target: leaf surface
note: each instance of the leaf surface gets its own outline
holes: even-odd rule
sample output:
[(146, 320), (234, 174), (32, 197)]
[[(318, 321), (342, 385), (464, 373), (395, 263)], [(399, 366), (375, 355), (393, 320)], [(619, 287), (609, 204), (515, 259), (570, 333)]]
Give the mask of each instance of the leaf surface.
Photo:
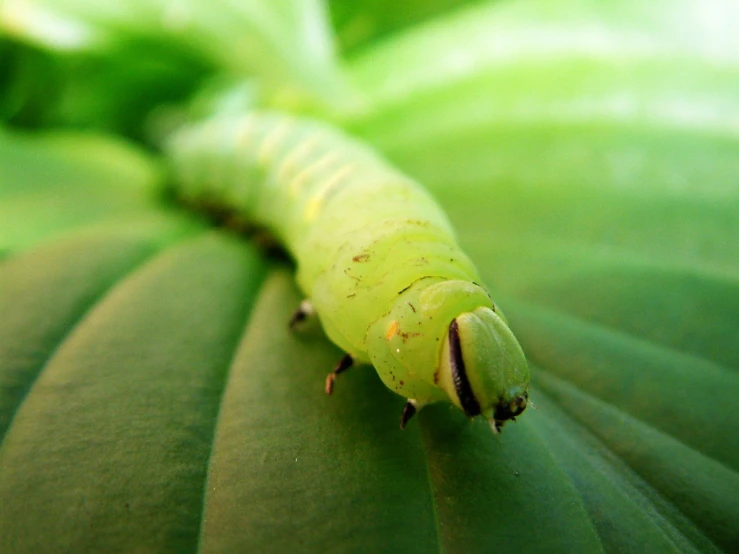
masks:
[(732, 2), (681, 0), (670, 8), (634, 2), (496, 2), (450, 14), (364, 49), (348, 67), (367, 104), (339, 122), (431, 189), (455, 222), (460, 242), (479, 266), (533, 365), (532, 408), (495, 438), (483, 422), (467, 420), (449, 406), (426, 407), (403, 433), (397, 428), (403, 400), (385, 389), (371, 368), (355, 368), (340, 377), (332, 397), (323, 394), (323, 379), (340, 355), (313, 324), (293, 334), (285, 324), (301, 298), (284, 263), (266, 260), (245, 240), (224, 229), (205, 234), (200, 224), (174, 212), (161, 195), (158, 162), (90, 137), (27, 139), (1, 133), (0, 246), (0, 418), (6, 429), (0, 450), (0, 551), (315, 551), (732, 552), (739, 548), (738, 346), (739, 296), (738, 79)]

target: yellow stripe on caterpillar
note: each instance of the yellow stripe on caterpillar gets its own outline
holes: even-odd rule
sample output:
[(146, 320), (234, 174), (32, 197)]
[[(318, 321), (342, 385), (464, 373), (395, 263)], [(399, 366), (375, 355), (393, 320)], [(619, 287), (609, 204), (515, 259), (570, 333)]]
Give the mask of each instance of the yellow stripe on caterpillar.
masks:
[(318, 214), (321, 207), (330, 194), (332, 190), (336, 188), (355, 168), (355, 164), (350, 163), (340, 168), (333, 176), (329, 177), (326, 181), (310, 200), (307, 204), (305, 212), (305, 217), (307, 221), (313, 221)]

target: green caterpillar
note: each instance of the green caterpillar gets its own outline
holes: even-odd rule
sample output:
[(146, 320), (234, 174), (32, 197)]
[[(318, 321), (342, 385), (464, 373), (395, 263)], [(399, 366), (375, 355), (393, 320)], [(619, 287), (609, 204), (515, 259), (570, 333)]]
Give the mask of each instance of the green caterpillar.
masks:
[(179, 196), (191, 203), (225, 208), (266, 228), (287, 249), (297, 263), (297, 282), (307, 298), (293, 318), (293, 323), (315, 311), (328, 337), (347, 353), (326, 380), (326, 390), (330, 395), (335, 377), (356, 362), (373, 364), (385, 385), (408, 400), (401, 416), (401, 429), (419, 408), (434, 402), (452, 402), (468, 416), (484, 415), (494, 431), (524, 410), (528, 399), (529, 371), (523, 351), (508, 326), (505, 317), (482, 286), (477, 270), (457, 245), (447, 217), (425, 189), (383, 161), (369, 149), (325, 124), (271, 112), (254, 112), (244, 116), (216, 117), (181, 129), (171, 137), (167, 149), (175, 171)]

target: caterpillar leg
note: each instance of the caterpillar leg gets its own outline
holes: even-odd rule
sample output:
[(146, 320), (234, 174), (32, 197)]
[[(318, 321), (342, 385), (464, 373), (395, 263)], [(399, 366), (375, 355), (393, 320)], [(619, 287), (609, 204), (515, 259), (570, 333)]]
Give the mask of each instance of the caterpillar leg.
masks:
[(400, 429), (404, 430), (407, 423), (417, 412), (417, 403), (414, 399), (409, 399), (406, 403), (403, 409), (401, 417), (400, 425)]
[(341, 358), (335, 367), (332, 372), (327, 375), (325, 385), (325, 390), (328, 395), (332, 394), (333, 388), (333, 384), (338, 374), (339, 374), (345, 371), (354, 364), (354, 360), (351, 355), (347, 354)]
[(492, 417), (488, 419), (489, 424), (494, 435), (498, 435), (502, 430), (502, 427), (504, 422), (496, 420)]
[(290, 319), (289, 324), (290, 329), (294, 329), (297, 325), (315, 314), (315, 310), (310, 300), (304, 299), (300, 304), (297, 310), (293, 314)]

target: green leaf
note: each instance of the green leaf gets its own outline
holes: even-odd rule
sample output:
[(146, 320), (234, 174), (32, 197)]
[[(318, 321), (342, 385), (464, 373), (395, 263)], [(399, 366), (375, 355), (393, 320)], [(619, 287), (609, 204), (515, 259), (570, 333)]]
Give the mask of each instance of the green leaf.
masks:
[[(245, 244), (232, 238), (210, 236), (177, 245), (120, 275), (114, 287), (88, 307), (82, 318), (74, 318), (58, 348), (46, 349), (44, 369), (20, 406), (0, 450), (0, 496), (4, 499), (0, 512), (0, 535), (4, 551), (31, 551), (190, 550), (196, 542), (209, 449), (229, 362), (263, 272), (261, 260)], [(28, 302), (35, 291), (31, 289), (18, 299)], [(55, 283), (60, 276), (49, 272), (44, 277)], [(88, 527), (101, 532), (83, 532)]]
[(3, 325), (0, 329), (0, 435), (1, 440), (17, 408), (56, 347), (93, 304), (122, 276), (155, 252), (156, 248), (169, 240), (173, 230), (161, 225), (148, 232), (113, 229), (85, 233), (43, 246), (23, 255), (13, 257), (0, 267), (0, 312), (3, 317)]
[(372, 42), (406, 28), (432, 19), (447, 11), (455, 9), (467, 4), (480, 3), (482, 0), (428, 0), (421, 2), (410, 0), (367, 0), (348, 2), (333, 0), (329, 2), (333, 25), (336, 31), (337, 38), (345, 52), (352, 52), (366, 46), (371, 47)]
[[(261, 84), (281, 92), (305, 94), (323, 100), (334, 99), (344, 89), (336, 68), (331, 35), (323, 3), (317, 0), (251, 0), (239, 2), (200, 2), (196, 0), (171, 1), (103, 0), (92, 3), (75, 0), (5, 0), (0, 7), (0, 32), (60, 55), (76, 53), (98, 62), (98, 70), (104, 74), (100, 81), (104, 93), (111, 83), (105, 83), (105, 76), (114, 83), (117, 76), (109, 74), (106, 63), (118, 57), (137, 69), (131, 73), (145, 72), (149, 59), (169, 61), (161, 70), (177, 74), (177, 65), (199, 69), (208, 68), (213, 74), (220, 71), (261, 78)], [(117, 61), (118, 78), (131, 78), (124, 64)], [(76, 76), (85, 85), (90, 77), (79, 71)], [(161, 87), (168, 87), (167, 80), (162, 78), (155, 83)], [(153, 94), (143, 87), (138, 93)], [(108, 93), (116, 94), (115, 88), (109, 88)]]
[(447, 405), (426, 407), (403, 433), (397, 428), (403, 400), (384, 388), (371, 368), (355, 368), (340, 377), (330, 398), (323, 393), (324, 377), (341, 354), (313, 326), (291, 334), (286, 323), (300, 300), (288, 267), (259, 255), (247, 241), (224, 230), (204, 234), (199, 224), (175, 213), (162, 195), (158, 162), (124, 145), (94, 136), (28, 137), (2, 132), (0, 139), (0, 420), (6, 433), (0, 445), (0, 551), (317, 551), (732, 552), (739, 548), (738, 348), (739, 296), (739, 166), (737, 48), (732, 3), (680, 1), (666, 6), (633, 2), (519, 2), (483, 5), (436, 20), (367, 48), (348, 68), (366, 98), (366, 109), (344, 116), (343, 124), (431, 188), (449, 212), (463, 245), (479, 266), (532, 362), (534, 405), (499, 437)]
[(22, 249), (58, 233), (87, 225), (117, 222), (129, 225), (158, 225), (164, 213), (161, 202), (163, 172), (159, 162), (140, 150), (116, 139), (99, 136), (62, 132), (32, 135), (0, 129), (0, 249)]
[(148, 131), (145, 121), (151, 111), (161, 109), (160, 105), (181, 102), (190, 97), (208, 70), (202, 60), (184, 58), (180, 53), (152, 49), (151, 45), (136, 42), (120, 45), (105, 52), (63, 52), (43, 50), (39, 47), (7, 41), (8, 46), (3, 64), (7, 73), (4, 90), (0, 86), (0, 116), (14, 125), (33, 128), (63, 126), (98, 129), (141, 137)]
[[(614, 14), (614, 4), (573, 14), (554, 11), (516, 20), (527, 5), (479, 8), (387, 43), (356, 61), (354, 76), (370, 94), (372, 109), (348, 124), (387, 153), (398, 165), (431, 187), (447, 207), (463, 241), (494, 290), (528, 356), (536, 366), (534, 402), (578, 422), (567, 442), (582, 454), (597, 445), (609, 458), (586, 460), (553, 444), (554, 454), (570, 473), (607, 550), (645, 550), (636, 541), (627, 545), (622, 538), (634, 524), (619, 520), (616, 514), (643, 511), (641, 539), (651, 535), (656, 541), (651, 549), (664, 550), (657, 537), (680, 550), (712, 550), (711, 543), (731, 551), (739, 542), (733, 523), (739, 514), (736, 435), (737, 353), (734, 343), (739, 319), (739, 211), (739, 188), (736, 184), (738, 142), (733, 122), (739, 103), (736, 43), (719, 22), (713, 33), (697, 24), (687, 36), (678, 32), (698, 6), (685, 2), (665, 20), (648, 19), (649, 9)], [(616, 461), (631, 470), (641, 492), (625, 491), (612, 512), (607, 485), (591, 490), (594, 471)], [(604, 31), (595, 51), (578, 38), (597, 22)], [(421, 54), (437, 60), (432, 69), (418, 60)], [(650, 511), (671, 522), (666, 529)], [(464, 47), (458, 45), (462, 28), (466, 30)], [(659, 527), (649, 532), (649, 519)]]

